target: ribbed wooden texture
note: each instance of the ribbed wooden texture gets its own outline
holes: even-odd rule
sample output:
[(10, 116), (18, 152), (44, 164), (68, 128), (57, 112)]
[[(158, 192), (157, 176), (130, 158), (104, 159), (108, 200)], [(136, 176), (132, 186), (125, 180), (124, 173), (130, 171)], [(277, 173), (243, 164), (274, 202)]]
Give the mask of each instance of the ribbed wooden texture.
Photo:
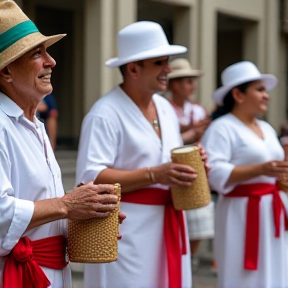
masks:
[[(68, 246), (67, 250), (69, 259), (71, 262), (88, 263), (106, 263), (116, 261), (118, 256), (118, 242), (117, 238), (118, 234), (119, 224), (118, 214), (119, 210), (119, 206), (106, 218), (96, 218), (85, 220), (68, 220)], [(120, 204), (121, 192), (121, 188), (120, 184), (115, 184), (114, 187), (117, 193)]]
[[(200, 155), (199, 148), (191, 145), (194, 149), (188, 153), (187, 151), (179, 153), (183, 147), (180, 147), (172, 150), (171, 153), (172, 162), (177, 163), (189, 165), (195, 169), (197, 173), (197, 177), (193, 183), (191, 187), (172, 186), (171, 188), (173, 205), (176, 210), (188, 210), (200, 208), (205, 206), (209, 204), (211, 200), (211, 196), (208, 182), (203, 162)], [(174, 153), (177, 149), (178, 153)], [(190, 146), (186, 145), (185, 148)]]

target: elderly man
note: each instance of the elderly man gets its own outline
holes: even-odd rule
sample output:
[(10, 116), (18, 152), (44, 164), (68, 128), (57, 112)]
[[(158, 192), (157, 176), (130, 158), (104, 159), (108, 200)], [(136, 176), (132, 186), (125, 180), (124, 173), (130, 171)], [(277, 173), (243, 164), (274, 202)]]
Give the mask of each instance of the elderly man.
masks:
[(171, 200), (169, 186), (174, 185), (191, 186), (196, 176), (195, 170), (189, 166), (171, 163), (170, 150), (183, 144), (176, 114), (168, 101), (155, 93), (167, 90), (167, 75), (171, 70), (168, 64), (169, 56), (186, 52), (185, 46), (169, 45), (162, 27), (155, 22), (141, 21), (132, 24), (121, 30), (118, 35), (118, 45), (119, 57), (106, 62), (107, 67), (119, 67), (123, 77), (123, 81), (95, 103), (83, 121), (77, 162), (76, 183), (86, 183), (95, 179), (95, 183), (120, 183), (122, 188), (121, 208), (128, 218), (120, 229), (123, 237), (118, 246), (118, 261), (106, 264), (86, 264), (84, 272), (84, 288), (123, 288), (188, 288), (192, 287), (189, 249), (185, 219), (182, 212), (174, 210)]
[[(72, 287), (70, 271), (65, 258), (65, 245), (66, 219), (85, 219), (93, 217), (105, 217), (116, 207), (117, 198), (111, 185), (101, 185), (97, 186), (90, 183), (74, 189), (71, 193), (64, 195), (59, 166), (56, 161), (43, 124), (35, 116), (36, 108), (43, 98), (52, 91), (51, 78), (52, 69), (56, 64), (53, 58), (46, 52), (46, 48), (66, 35), (43, 36), (36, 27), (13, 1), (0, 1), (0, 140), (0, 278), (0, 287), (8, 288), (33, 287), (37, 288), (52, 287)], [(102, 196), (103, 191), (110, 192)]]

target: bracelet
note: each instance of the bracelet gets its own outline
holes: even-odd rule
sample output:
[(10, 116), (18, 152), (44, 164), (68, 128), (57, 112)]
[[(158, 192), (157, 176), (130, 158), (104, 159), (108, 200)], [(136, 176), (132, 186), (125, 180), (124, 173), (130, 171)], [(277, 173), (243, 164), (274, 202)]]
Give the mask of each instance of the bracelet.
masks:
[(151, 167), (149, 167), (147, 168), (149, 175), (149, 176), (151, 183), (155, 183), (155, 178), (154, 174), (151, 170)]

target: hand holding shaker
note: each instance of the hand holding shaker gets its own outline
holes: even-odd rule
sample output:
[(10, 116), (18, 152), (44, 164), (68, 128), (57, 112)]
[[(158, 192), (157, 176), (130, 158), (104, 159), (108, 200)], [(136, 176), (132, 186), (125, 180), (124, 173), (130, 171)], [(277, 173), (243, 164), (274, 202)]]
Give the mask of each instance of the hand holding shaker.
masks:
[(189, 165), (195, 169), (197, 173), (197, 177), (193, 183), (190, 187), (172, 186), (171, 188), (172, 200), (175, 210), (189, 210), (198, 208), (203, 207), (207, 205), (211, 202), (211, 196), (209, 186), (203, 161), (202, 161), (199, 149), (196, 145), (186, 145), (181, 147), (171, 150), (171, 157), (173, 163), (177, 163)]
[[(88, 263), (106, 263), (116, 261), (118, 256), (118, 240), (117, 240), (119, 225), (119, 220), (118, 215), (119, 209), (119, 205), (107, 218), (95, 218), (84, 220), (68, 220), (68, 242), (67, 247), (68, 257), (71, 262)], [(121, 192), (121, 187), (119, 183), (114, 184), (114, 188), (118, 197), (118, 201), (120, 204)]]

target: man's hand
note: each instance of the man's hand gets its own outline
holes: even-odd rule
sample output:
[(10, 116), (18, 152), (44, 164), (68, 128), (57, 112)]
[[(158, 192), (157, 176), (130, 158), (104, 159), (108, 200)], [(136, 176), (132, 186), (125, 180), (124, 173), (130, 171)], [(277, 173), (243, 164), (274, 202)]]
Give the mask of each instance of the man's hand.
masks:
[[(118, 214), (119, 224), (123, 224), (122, 223), (126, 217), (125, 213), (124, 215), (120, 210)], [(117, 237), (119, 241), (122, 237), (122, 236), (118, 231), (118, 236)]]
[(202, 161), (204, 162), (204, 165), (205, 169), (207, 175), (211, 169), (207, 162), (208, 160), (207, 154), (205, 150), (199, 141), (197, 144), (197, 146), (199, 149)]
[(192, 185), (193, 181), (196, 179), (197, 175), (195, 169), (187, 165), (174, 163), (168, 163), (155, 167), (151, 167), (150, 169), (154, 176), (155, 182), (155, 183), (159, 183), (164, 185), (175, 186), (184, 186), (188, 187)]
[(61, 198), (62, 201), (67, 210), (67, 218), (73, 220), (87, 219), (95, 217), (106, 217), (117, 207), (118, 203), (118, 198), (115, 194), (114, 185), (104, 184), (94, 185), (92, 182), (84, 185), (79, 185), (70, 192)]

